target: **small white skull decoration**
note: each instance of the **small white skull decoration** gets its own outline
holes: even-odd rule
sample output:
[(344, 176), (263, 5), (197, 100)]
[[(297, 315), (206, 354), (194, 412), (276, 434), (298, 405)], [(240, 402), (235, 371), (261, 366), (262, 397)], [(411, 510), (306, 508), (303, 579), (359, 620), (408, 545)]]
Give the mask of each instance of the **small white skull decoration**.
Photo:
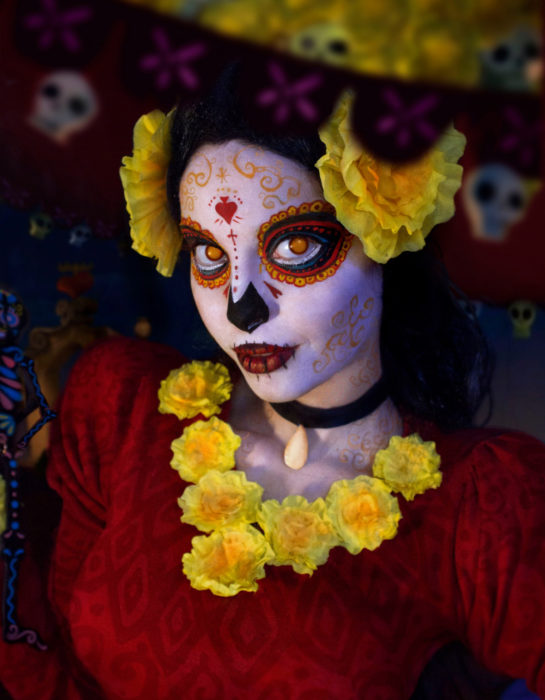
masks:
[(517, 90), (528, 90), (539, 84), (542, 74), (542, 44), (540, 32), (536, 27), (518, 26), (510, 34), (505, 36), (494, 45), (481, 51), (480, 57), (481, 63), (481, 84), (485, 87), (494, 89)]
[(536, 318), (537, 308), (533, 302), (524, 300), (520, 300), (514, 302), (509, 305), (508, 310), (509, 315), (513, 324), (513, 337), (518, 338), (530, 338), (532, 326)]
[(60, 144), (66, 144), (72, 135), (86, 128), (98, 113), (98, 101), (95, 92), (85, 77), (76, 71), (56, 71), (45, 77), (39, 85), (34, 100), (33, 111), (29, 118), (29, 123), (55, 141)]
[(307, 27), (290, 38), (289, 49), (295, 54), (304, 58), (321, 61), (329, 64), (342, 66), (346, 64), (349, 57), (351, 40), (348, 30), (341, 24), (331, 22), (329, 23), (315, 24)]
[(69, 232), (69, 244), (77, 247), (81, 247), (88, 241), (92, 234), (92, 230), (90, 226), (84, 223), (80, 223), (72, 227)]
[(465, 179), (462, 192), (464, 205), (475, 237), (499, 242), (505, 239), (511, 226), (523, 217), (527, 201), (527, 195), (523, 181), (513, 170), (501, 164), (492, 163), (483, 166), (471, 172)]
[(29, 223), (29, 234), (33, 237), (39, 239), (44, 239), (51, 233), (53, 226), (53, 220), (47, 213), (39, 212), (30, 216)]

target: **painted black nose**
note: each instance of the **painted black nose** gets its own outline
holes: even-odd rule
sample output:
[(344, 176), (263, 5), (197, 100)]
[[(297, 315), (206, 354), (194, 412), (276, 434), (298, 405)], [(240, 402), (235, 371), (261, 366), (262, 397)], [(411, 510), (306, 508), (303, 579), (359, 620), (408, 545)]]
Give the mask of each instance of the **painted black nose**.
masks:
[(233, 300), (230, 288), (227, 311), (227, 316), (228, 320), (241, 330), (251, 333), (262, 324), (266, 322), (269, 318), (269, 310), (265, 302), (259, 294), (253, 284), (250, 283), (243, 295), (236, 303)]

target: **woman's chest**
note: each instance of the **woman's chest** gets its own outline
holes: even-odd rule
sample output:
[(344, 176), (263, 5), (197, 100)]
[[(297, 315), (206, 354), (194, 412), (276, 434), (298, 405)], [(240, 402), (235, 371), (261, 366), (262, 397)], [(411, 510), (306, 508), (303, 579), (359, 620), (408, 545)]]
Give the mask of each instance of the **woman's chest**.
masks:
[(109, 523), (86, 558), (78, 576), (67, 611), (70, 630), (78, 657), (104, 690), (106, 697), (262, 698), (366, 698), (373, 688), (381, 693), (372, 696), (398, 700), (409, 695), (414, 671), (427, 658), (434, 643), (429, 627), (433, 618), (424, 598), (418, 592), (418, 574), (388, 542), (381, 558), (370, 551), (355, 557), (340, 549), (332, 550), (328, 563), (320, 567), (311, 577), (294, 573), (289, 567), (269, 567), (256, 593), (241, 593), (229, 599), (192, 589), (182, 571), (180, 557), (191, 548), (191, 538), (199, 533), (194, 528), (180, 524), (176, 498), (182, 486), (149, 480), (132, 487), (126, 485), (119, 493)]

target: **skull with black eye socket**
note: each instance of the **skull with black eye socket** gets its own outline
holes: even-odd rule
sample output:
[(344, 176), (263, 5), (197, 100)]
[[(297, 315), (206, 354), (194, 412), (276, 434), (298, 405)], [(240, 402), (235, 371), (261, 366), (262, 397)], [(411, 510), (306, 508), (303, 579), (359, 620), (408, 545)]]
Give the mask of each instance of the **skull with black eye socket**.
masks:
[(502, 164), (488, 164), (471, 172), (465, 179), (462, 193), (464, 205), (475, 237), (495, 241), (501, 241), (506, 237), (511, 226), (522, 219), (527, 203), (527, 196), (524, 183), (517, 173)]
[(481, 63), (481, 84), (486, 88), (513, 90), (527, 90), (539, 83), (542, 73), (542, 43), (540, 33), (535, 27), (520, 26), (504, 37), (494, 45), (481, 51), (480, 57)]
[(80, 223), (71, 228), (69, 232), (69, 244), (76, 247), (80, 247), (84, 245), (90, 238), (92, 234), (92, 230), (90, 226), (84, 223)]
[(520, 300), (514, 302), (509, 305), (508, 310), (509, 315), (513, 324), (513, 337), (518, 338), (531, 338), (531, 330), (537, 314), (537, 307), (533, 302), (525, 300)]
[(343, 25), (332, 23), (320, 23), (305, 28), (291, 37), (289, 41), (289, 50), (295, 54), (304, 58), (321, 61), (334, 65), (344, 65), (349, 61), (350, 45), (350, 38), (349, 33)]
[(34, 99), (33, 111), (29, 118), (29, 122), (36, 128), (58, 143), (66, 144), (72, 135), (86, 128), (98, 113), (98, 101), (95, 93), (90, 84), (84, 76), (74, 71), (57, 71), (45, 77), (40, 84)]
[(53, 219), (47, 214), (40, 212), (30, 216), (29, 223), (29, 234), (35, 238), (39, 239), (43, 239), (51, 233), (53, 226)]

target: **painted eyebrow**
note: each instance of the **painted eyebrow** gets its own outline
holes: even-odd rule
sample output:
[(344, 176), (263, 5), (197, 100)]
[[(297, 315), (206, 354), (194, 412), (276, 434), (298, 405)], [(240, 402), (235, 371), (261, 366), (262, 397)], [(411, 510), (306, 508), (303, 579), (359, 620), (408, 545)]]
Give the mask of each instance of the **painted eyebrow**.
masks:
[[(200, 227), (196, 228), (188, 224), (180, 223), (180, 230), (182, 237), (182, 248), (185, 250), (189, 250), (199, 244), (198, 241), (202, 241), (204, 243), (211, 243), (220, 249), (223, 250), (222, 246), (217, 241), (211, 232)], [(194, 245), (190, 245), (183, 233), (185, 232), (189, 233), (193, 239)]]
[(309, 212), (301, 214), (294, 215), (273, 223), (266, 229), (266, 236), (268, 237), (277, 230), (283, 230), (297, 224), (303, 224), (310, 221), (315, 222), (321, 222), (334, 224), (336, 228), (344, 229), (343, 227), (333, 214), (328, 212), (317, 212), (315, 213)]

